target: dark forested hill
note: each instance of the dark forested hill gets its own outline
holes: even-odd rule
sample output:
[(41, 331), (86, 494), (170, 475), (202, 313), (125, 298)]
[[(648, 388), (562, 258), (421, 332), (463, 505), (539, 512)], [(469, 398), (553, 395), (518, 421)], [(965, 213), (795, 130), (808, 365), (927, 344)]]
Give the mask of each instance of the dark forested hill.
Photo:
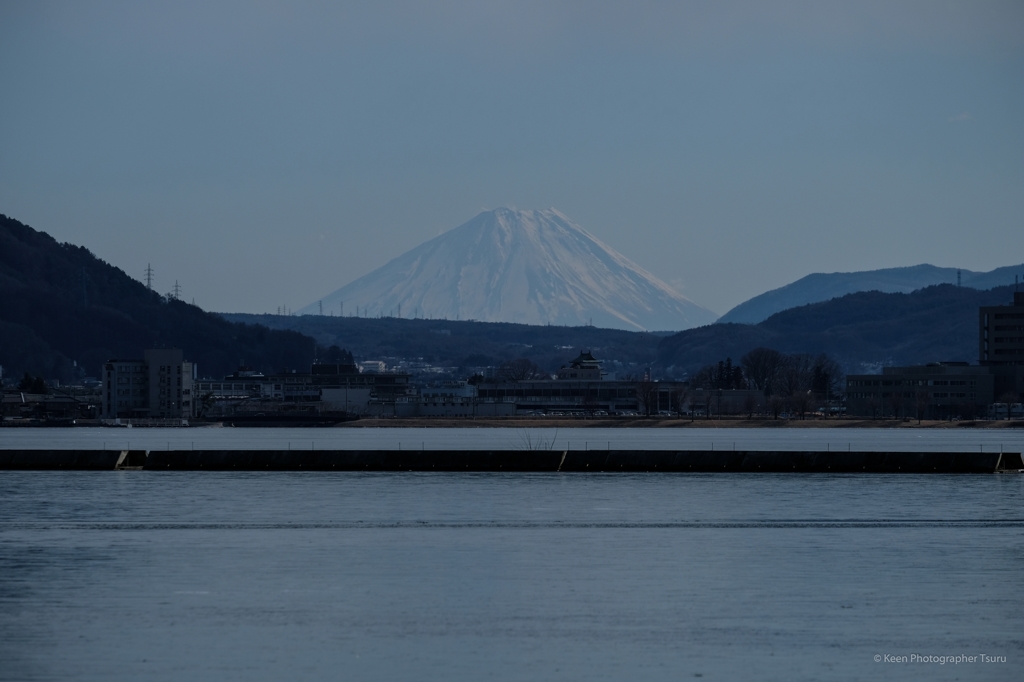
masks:
[(978, 307), (985, 305), (1007, 305), (1013, 301), (1013, 285), (984, 291), (951, 285), (937, 285), (906, 294), (900, 293), (860, 292), (779, 312), (757, 325), (717, 324), (685, 331), (666, 338), (660, 343), (659, 364), (680, 366), (690, 371), (725, 357), (737, 358), (754, 347), (764, 346), (788, 353), (826, 353), (838, 360), (849, 371), (861, 371), (887, 364), (905, 365), (954, 360), (978, 362)]
[(537, 326), (459, 321), (347, 318), (323, 316), (264, 316), (228, 314), (229, 320), (261, 323), (269, 327), (296, 330), (315, 338), (320, 345), (338, 345), (350, 349), (360, 360), (396, 358), (411, 360), (420, 358), (431, 364), (462, 368), (465, 373), (479, 366), (495, 366), (510, 358), (527, 357), (549, 372), (556, 369), (582, 348), (590, 349), (605, 362), (606, 370), (638, 374), (650, 366), (658, 377), (680, 377), (730, 356), (734, 361), (757, 346), (769, 347), (785, 353), (829, 354), (848, 371), (877, 371), (881, 365), (912, 364), (952, 360), (977, 361), (978, 306), (1011, 303), (1013, 286), (984, 291), (941, 284), (909, 293), (863, 292), (783, 311), (756, 325), (716, 323), (669, 336), (586, 327)]
[(980, 291), (1007, 285), (1015, 281), (1015, 276), (1024, 274), (1024, 264), (998, 268), (988, 272), (976, 272), (923, 264), (916, 266), (846, 273), (817, 273), (809, 275), (787, 285), (756, 296), (736, 306), (719, 319), (719, 323), (757, 324), (778, 312), (813, 303), (822, 302), (851, 293), (875, 291), (890, 293), (908, 293), (930, 286), (957, 282), (959, 276), (963, 285)]
[(120, 270), (96, 258), (84, 247), (62, 243), (13, 219), (0, 215), (0, 361), (6, 377), (15, 377), (26, 371), (45, 377), (67, 381), (83, 375), (97, 376), (102, 362), (113, 357), (140, 357), (146, 347), (182, 347), (187, 358), (199, 364), (200, 373), (217, 375), (232, 371), (240, 361), (265, 371), (307, 366), (314, 356), (314, 341), (298, 333), (230, 322), (183, 302), (162, 297)]
[(312, 337), (322, 346), (338, 345), (353, 352), (357, 360), (420, 359), (425, 363), (442, 367), (460, 368), (462, 375), (483, 367), (495, 367), (505, 361), (523, 357), (530, 359), (545, 371), (554, 371), (575, 357), (581, 349), (590, 349), (600, 359), (606, 361), (605, 370), (638, 374), (655, 361), (658, 345), (664, 334), (598, 328), (592, 327), (547, 326), (469, 321), (379, 318), (336, 317), (316, 315), (291, 316), (224, 314), (228, 320), (262, 324), (274, 328), (295, 330)]

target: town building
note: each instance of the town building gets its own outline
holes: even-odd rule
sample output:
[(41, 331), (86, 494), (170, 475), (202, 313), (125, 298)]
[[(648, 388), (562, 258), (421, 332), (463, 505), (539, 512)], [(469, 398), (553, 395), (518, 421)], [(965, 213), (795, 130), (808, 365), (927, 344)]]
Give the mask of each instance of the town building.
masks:
[(315, 409), (319, 412), (340, 412), (363, 415), (393, 415), (397, 399), (409, 396), (409, 375), (395, 372), (385, 373), (361, 372), (357, 365), (316, 363), (312, 365), (309, 373), (284, 372), (266, 376), (247, 367), (240, 367), (236, 372), (221, 379), (203, 379), (196, 383), (197, 400), (202, 404), (204, 416), (218, 416), (240, 412), (264, 412), (282, 409)]
[(9, 422), (23, 420), (59, 422), (66, 422), (81, 419), (97, 419), (98, 413), (96, 401), (90, 396), (77, 396), (65, 394), (35, 394), (14, 390), (10, 390), (0, 393), (0, 417)]
[(945, 362), (919, 366), (883, 368), (882, 375), (847, 375), (846, 413), (852, 416), (877, 417), (941, 419), (956, 417), (968, 418), (984, 414), (993, 401), (994, 391), (994, 377), (988, 368), (963, 362)]
[(602, 371), (600, 362), (594, 357), (590, 351), (581, 351), (578, 357), (571, 361), (568, 367), (561, 367), (556, 375), (558, 380), (571, 380), (598, 381), (604, 379), (605, 375)]
[(1014, 292), (1013, 305), (1001, 306), (984, 306), (979, 309), (979, 359), (981, 364), (989, 368), (994, 377), (994, 396), (996, 401), (1012, 403), (1024, 401), (1024, 292)]
[(144, 351), (143, 359), (111, 360), (103, 365), (101, 419), (187, 419), (194, 414), (193, 384), (195, 365), (184, 360), (181, 349), (149, 349)]
[(988, 366), (1013, 366), (1024, 365), (1024, 292), (1015, 292), (1013, 305), (1003, 306), (986, 306), (979, 308), (979, 358), (981, 363)]
[(479, 401), (515, 404), (515, 414), (617, 414), (621, 413), (652, 414), (684, 410), (681, 400), (685, 399), (687, 383), (654, 381), (647, 377), (636, 380), (609, 380), (601, 368), (601, 361), (596, 359), (590, 351), (582, 351), (568, 366), (560, 369), (554, 379), (529, 379), (511, 382), (485, 381), (477, 385)]
[(881, 375), (847, 375), (847, 413), (851, 415), (879, 417), (920, 417), (930, 419), (944, 419), (958, 416), (968, 418), (989, 413), (994, 403), (1001, 403), (1008, 414), (1013, 414), (1013, 405), (1024, 399), (1024, 292), (1015, 292), (1012, 305), (979, 307), (979, 365), (971, 365), (966, 362), (940, 362), (921, 366), (884, 368)]
[(490, 417), (511, 416), (515, 414), (515, 402), (479, 398), (477, 387), (466, 381), (443, 381), (438, 384), (421, 388), (418, 394), (398, 399), (396, 407), (396, 416), (403, 417)]

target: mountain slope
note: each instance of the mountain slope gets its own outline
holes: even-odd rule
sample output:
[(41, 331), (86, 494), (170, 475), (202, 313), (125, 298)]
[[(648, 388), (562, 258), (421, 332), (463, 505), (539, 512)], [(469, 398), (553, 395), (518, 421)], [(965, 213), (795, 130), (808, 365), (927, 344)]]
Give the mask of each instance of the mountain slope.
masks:
[(85, 375), (98, 376), (101, 364), (112, 357), (140, 357), (146, 347), (180, 347), (205, 375), (222, 375), (235, 369), (240, 360), (262, 370), (303, 367), (313, 360), (315, 342), (296, 332), (272, 330), (258, 326), (233, 323), (181, 301), (167, 300), (114, 267), (100, 260), (83, 247), (62, 243), (13, 219), (0, 215), (0, 361), (6, 378), (17, 377), (24, 371), (67, 382)]
[[(888, 293), (908, 293), (928, 286), (957, 283), (957, 269), (922, 264), (917, 266), (848, 273), (817, 273), (809, 275), (790, 284), (754, 297), (730, 310), (718, 320), (722, 323), (730, 322), (748, 324), (756, 324), (783, 310), (863, 291), (878, 291)], [(989, 272), (960, 271), (962, 286), (983, 290), (1014, 283), (1014, 274), (1024, 275), (1024, 264), (999, 268)]]
[[(346, 313), (372, 317), (400, 316), (511, 322), (528, 324), (583, 325), (632, 330), (666, 330), (685, 329), (715, 321), (715, 314), (687, 299), (582, 229), (556, 210), (521, 211), (504, 208), (482, 213), (463, 225), (417, 247), (322, 299), (324, 310), (338, 311), (342, 302)], [(303, 315), (319, 312), (319, 301), (298, 311)]]
[(976, 363), (978, 359), (978, 307), (986, 305), (1006, 305), (1013, 301), (1013, 285), (984, 291), (945, 284), (920, 289), (908, 294), (872, 291), (856, 293), (783, 311), (756, 325), (721, 323), (679, 333), (663, 339), (658, 348), (659, 365), (674, 366), (691, 372), (703, 365), (729, 357), (735, 360), (758, 345), (789, 353), (826, 353), (838, 360), (849, 371), (871, 371), (882, 365), (911, 365), (953, 360)]
[[(664, 336), (654, 332), (635, 332), (584, 326), (573, 327), (468, 321), (383, 318), (362, 318), (312, 315), (294, 316), (223, 314), (227, 320), (261, 324), (274, 329), (290, 329), (314, 338), (322, 347), (337, 345), (351, 351), (357, 360), (384, 360), (392, 367), (402, 360), (409, 363), (411, 371), (425, 381), (452, 378), (466, 379), (473, 373), (518, 358), (528, 358), (546, 371), (553, 372), (566, 364), (584, 348), (605, 362), (604, 369), (610, 372), (639, 375), (656, 359), (658, 343)], [(454, 374), (450, 377), (440, 368), (447, 368)]]

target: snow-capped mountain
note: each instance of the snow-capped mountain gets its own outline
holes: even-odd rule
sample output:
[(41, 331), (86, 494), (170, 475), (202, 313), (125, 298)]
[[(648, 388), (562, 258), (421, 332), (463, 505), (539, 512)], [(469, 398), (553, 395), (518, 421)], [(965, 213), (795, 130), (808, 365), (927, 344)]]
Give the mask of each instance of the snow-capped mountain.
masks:
[(302, 309), (299, 314), (315, 314), (322, 308), (338, 314), (342, 302), (345, 315), (392, 316), (510, 322), (530, 324), (585, 325), (632, 330), (682, 330), (715, 322), (716, 315), (686, 298), (603, 243), (556, 210), (516, 210), (501, 208), (481, 213), (468, 222), (409, 251), (381, 267)]

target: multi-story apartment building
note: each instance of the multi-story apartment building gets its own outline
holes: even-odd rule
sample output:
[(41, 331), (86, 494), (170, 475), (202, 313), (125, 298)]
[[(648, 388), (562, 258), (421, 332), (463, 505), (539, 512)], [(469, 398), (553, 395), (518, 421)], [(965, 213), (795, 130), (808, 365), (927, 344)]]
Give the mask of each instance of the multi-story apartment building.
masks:
[(994, 392), (996, 402), (1019, 402), (1024, 399), (1024, 292), (1015, 292), (1012, 306), (987, 306), (979, 308), (979, 359), (981, 364), (989, 368), (995, 378)]
[(103, 401), (101, 411), (102, 418), (188, 418), (192, 416), (194, 407), (193, 392), (194, 364), (184, 361), (181, 349), (150, 349), (145, 351), (143, 359), (111, 360), (104, 364), (102, 380)]
[(992, 366), (1007, 366), (1024, 365), (1024, 292), (1015, 292), (1012, 306), (987, 306), (979, 308), (979, 359), (982, 364)]

